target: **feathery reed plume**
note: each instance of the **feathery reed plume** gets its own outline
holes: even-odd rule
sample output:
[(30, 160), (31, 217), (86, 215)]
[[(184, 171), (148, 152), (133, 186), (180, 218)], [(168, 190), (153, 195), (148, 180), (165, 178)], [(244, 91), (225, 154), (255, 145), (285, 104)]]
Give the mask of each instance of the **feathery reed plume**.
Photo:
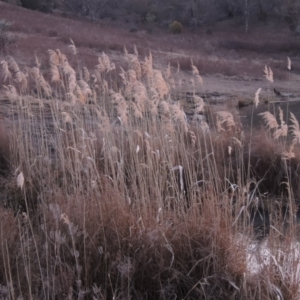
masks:
[(203, 80), (199, 73), (199, 71), (197, 67), (195, 66), (194, 65), (192, 60), (191, 59), (192, 73), (193, 75), (202, 86), (203, 84)]
[(109, 118), (106, 111), (103, 109), (100, 110), (96, 108), (95, 110), (97, 117), (97, 125), (101, 132), (106, 133), (110, 132), (111, 128)]
[(6, 60), (2, 60), (1, 62), (2, 68), (3, 80), (4, 82), (8, 79), (11, 79), (12, 77), (12, 75), (10, 71), (9, 72), (8, 62)]
[(203, 112), (204, 110), (204, 100), (200, 97), (196, 95), (193, 96), (194, 106), (194, 114), (199, 114)]
[(290, 159), (295, 158), (294, 147), (296, 143), (296, 142), (294, 139), (290, 146), (288, 151), (283, 151), (281, 155), (282, 155), (282, 159), (286, 159), (286, 160)]
[(86, 102), (86, 98), (81, 89), (79, 85), (77, 83), (76, 85), (73, 92), (75, 96), (80, 103), (84, 104)]
[(224, 127), (223, 129), (222, 126), (224, 123), (225, 125), (228, 129), (232, 129), (236, 125), (232, 114), (230, 112), (226, 111), (220, 111), (216, 113), (217, 115), (217, 127), (218, 131), (224, 131)]
[(138, 55), (138, 51), (136, 45), (134, 43), (134, 53), (137, 57)]
[(287, 58), (287, 68), (290, 72), (291, 68), (291, 60), (288, 56)]
[(17, 185), (22, 191), (24, 184), (25, 179), (23, 173), (23, 172), (19, 172), (21, 173), (17, 176)]
[(75, 89), (77, 84), (76, 79), (76, 73), (74, 69), (69, 65), (68, 61), (65, 61), (63, 65), (62, 64), (62, 68), (63, 74), (66, 76), (67, 80), (68, 88), (68, 92), (73, 93)]
[(170, 63), (168, 63), (168, 65), (164, 72), (164, 75), (167, 80), (170, 80), (171, 76), (171, 70)]
[(155, 88), (161, 100), (165, 99), (169, 93), (169, 88), (167, 84), (164, 79), (160, 70), (153, 70), (151, 87)]
[(102, 53), (98, 58), (98, 62), (100, 63), (96, 66), (96, 68), (100, 73), (105, 72), (109, 72), (115, 69), (115, 64), (111, 62), (108, 56), (103, 52)]
[(299, 123), (297, 119), (294, 114), (290, 112), (291, 118), (290, 116), (290, 120), (292, 124), (291, 126), (290, 124), (292, 136), (294, 137), (293, 142), (293, 143), (298, 144), (300, 144), (300, 130)]
[(70, 114), (66, 112), (62, 112), (61, 114), (63, 119), (63, 122), (67, 124), (67, 123), (72, 124), (73, 124), (72, 118), (71, 118)]
[(196, 141), (197, 140), (196, 137), (195, 133), (192, 131), (188, 131), (187, 134), (189, 143), (193, 146), (191, 147), (195, 147)]
[(80, 80), (79, 79), (78, 84), (82, 92), (85, 97), (86, 98), (87, 98), (92, 95), (92, 91), (90, 87), (87, 82), (84, 81), (84, 80)]
[(77, 54), (77, 49), (72, 39), (70, 39), (71, 44), (68, 46), (71, 51), (72, 54), (75, 55)]
[(158, 110), (159, 116), (163, 124), (163, 128), (167, 133), (172, 134), (174, 131), (174, 127), (171, 121), (171, 116), (169, 104), (165, 101), (161, 101), (158, 106)]
[(160, 102), (159, 96), (156, 90), (152, 87), (150, 87), (149, 91), (150, 95), (150, 99), (146, 102), (147, 108), (147, 109), (150, 113), (152, 116), (156, 116), (158, 113), (158, 108), (159, 100)]
[(59, 55), (54, 51), (50, 49), (48, 51), (49, 57), (49, 61), (51, 65), (59, 66), (60, 62)]
[(52, 93), (52, 90), (50, 85), (49, 84), (44, 78), (42, 74), (40, 74), (40, 76), (38, 78), (38, 84), (42, 89), (43, 93), (48, 97), (51, 97)]
[(128, 123), (128, 117), (127, 113), (128, 109), (128, 105), (124, 97), (119, 93), (117, 93), (112, 90), (110, 90), (109, 93), (109, 95), (111, 99), (112, 104), (114, 105), (114, 109), (117, 117), (120, 118), (124, 125), (127, 125)]
[(60, 73), (58, 68), (57, 65), (53, 64), (51, 64), (50, 68), (51, 82), (56, 82), (56, 83), (60, 82), (61, 78), (60, 77)]
[(15, 72), (15, 79), (14, 79), (19, 85), (22, 92), (25, 92), (27, 88), (28, 84), (27, 77), (28, 74), (26, 74), (19, 70), (16, 74)]
[(270, 67), (269, 67), (265, 65), (264, 72), (264, 76), (269, 82), (273, 83), (274, 81), (273, 77), (273, 73)]
[(180, 108), (179, 103), (175, 103), (177, 104), (170, 105), (171, 111), (172, 119), (175, 124), (176, 127), (177, 125), (180, 129), (181, 127), (186, 134), (188, 131), (188, 126), (186, 116), (183, 110)]
[(35, 56), (35, 63), (37, 68), (39, 69), (41, 66), (41, 64), (36, 54)]
[(279, 126), (278, 122), (277, 121), (275, 116), (268, 111), (264, 112), (259, 114), (258, 115), (262, 116), (263, 120), (265, 123), (268, 129), (269, 130), (273, 129), (277, 129)]
[(255, 107), (257, 108), (257, 107), (259, 103), (259, 96), (261, 92), (261, 88), (258, 88), (258, 89), (255, 94), (254, 103)]
[(20, 71), (20, 69), (17, 63), (16, 62), (13, 57), (9, 56), (8, 56), (7, 60), (10, 71), (11, 69), (13, 73), (16, 73)]
[(87, 82), (91, 81), (90, 80), (90, 76), (91, 78), (89, 70), (85, 67), (83, 67), (83, 79)]
[(144, 75), (149, 80), (151, 77), (152, 79), (153, 71), (153, 62), (152, 53), (150, 52), (148, 57), (146, 56), (144, 60), (141, 64), (141, 69), (143, 77)]
[(5, 88), (5, 93), (8, 98), (12, 101), (15, 101), (19, 99), (19, 96), (17, 91), (15, 87), (11, 85), (5, 86), (7, 85), (3, 85), (4, 90)]

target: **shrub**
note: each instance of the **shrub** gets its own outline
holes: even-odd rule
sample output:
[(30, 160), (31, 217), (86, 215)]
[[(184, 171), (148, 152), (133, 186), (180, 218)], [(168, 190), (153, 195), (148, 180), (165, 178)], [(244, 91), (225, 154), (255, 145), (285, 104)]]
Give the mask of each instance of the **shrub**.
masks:
[(7, 54), (9, 47), (9, 46), (15, 42), (15, 38), (13, 34), (9, 32), (9, 29), (11, 25), (11, 23), (10, 23), (5, 20), (0, 20), (0, 52), (5, 52), (3, 53)]
[(169, 25), (169, 30), (174, 34), (178, 34), (182, 33), (183, 29), (183, 27), (181, 23), (177, 21), (175, 21)]

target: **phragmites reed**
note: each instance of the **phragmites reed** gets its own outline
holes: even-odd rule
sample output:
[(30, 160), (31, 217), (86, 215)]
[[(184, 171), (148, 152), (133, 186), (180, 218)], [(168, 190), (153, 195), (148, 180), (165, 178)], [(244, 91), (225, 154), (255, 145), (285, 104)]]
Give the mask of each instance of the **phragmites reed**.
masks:
[(106, 110), (102, 109), (100, 110), (96, 108), (95, 110), (97, 118), (98, 119), (96, 119), (99, 130), (103, 133), (109, 133), (111, 129), (109, 118), (107, 114)]
[(269, 129), (267, 130), (276, 129), (280, 126), (279, 125), (275, 116), (268, 111), (261, 113), (258, 115), (262, 116), (263, 119), (265, 123), (267, 128)]
[(297, 119), (294, 114), (290, 112), (290, 120), (292, 124), (290, 125), (291, 131), (291, 133), (294, 139), (293, 140), (294, 143), (299, 144), (300, 144), (300, 128), (299, 123)]
[(49, 57), (49, 61), (51, 65), (59, 66), (60, 65), (60, 61), (59, 54), (56, 52), (50, 49), (48, 51)]
[(117, 93), (111, 90), (109, 93), (111, 101), (114, 106), (114, 110), (117, 118), (119, 118), (124, 125), (127, 125), (128, 123), (128, 105), (125, 98), (119, 93)]
[(9, 86), (3, 85), (4, 90), (5, 88), (5, 93), (6, 95), (11, 101), (15, 101), (19, 99), (19, 95), (16, 89), (13, 85), (7, 85)]
[(71, 44), (68, 46), (71, 51), (72, 54), (75, 55), (77, 54), (77, 49), (72, 39), (70, 39)]
[(88, 83), (83, 80), (79, 80), (78, 82), (78, 86), (79, 86), (85, 98), (85, 102), (84, 100), (85, 103), (89, 96), (92, 96), (92, 91)]
[(200, 84), (203, 85), (203, 80), (201, 76), (200, 75), (198, 68), (194, 65), (192, 59), (191, 61), (192, 73), (193, 75)]
[(167, 84), (162, 75), (162, 72), (159, 70), (153, 70), (152, 75), (152, 81), (150, 86), (154, 88), (157, 92), (161, 100), (165, 99), (168, 96), (169, 92), (169, 88)]
[(290, 57), (287, 57), (287, 68), (290, 72), (291, 68), (291, 61)]
[(103, 52), (98, 58), (98, 63), (95, 68), (96, 68), (97, 71), (101, 73), (105, 72), (109, 72), (115, 69), (115, 64), (111, 62), (108, 56)]
[(273, 73), (270, 67), (266, 66), (265, 65), (264, 72), (264, 76), (269, 82), (273, 83), (274, 81), (273, 77)]
[(198, 114), (203, 113), (205, 104), (204, 105), (204, 100), (200, 97), (196, 95), (193, 96), (194, 108), (194, 114)]
[(261, 115), (269, 131), (270, 130), (275, 129), (273, 133), (273, 137), (275, 140), (279, 138), (280, 137), (286, 137), (288, 133), (288, 125), (286, 124), (285, 123), (283, 119), (283, 112), (281, 108), (279, 106), (279, 115), (280, 125), (279, 125), (275, 116), (269, 112), (268, 111), (258, 114)]
[(128, 54), (128, 52), (126, 48), (124, 46), (124, 50), (125, 60), (126, 60), (128, 64), (128, 68), (135, 71), (137, 79), (141, 79), (142, 73), (141, 64), (139, 61), (138, 57), (138, 53), (136, 47), (134, 47), (134, 54)]
[(188, 128), (187, 119), (185, 114), (183, 110), (180, 108), (179, 103), (175, 103), (177, 104), (170, 105), (171, 112), (171, 116), (175, 126), (180, 128), (186, 133), (188, 132)]
[(16, 73), (20, 71), (20, 69), (18, 65), (14, 59), (13, 57), (9, 56), (8, 55), (7, 60), (10, 71), (11, 69), (13, 73)]
[(258, 88), (258, 89), (255, 94), (254, 103), (255, 107), (257, 108), (257, 107), (259, 103), (259, 96), (261, 92), (261, 88)]
[(51, 82), (55, 82), (57, 83), (61, 81), (59, 69), (58, 69), (57, 65), (53, 64), (51, 64), (50, 69), (51, 78)]
[(83, 67), (83, 79), (87, 82), (89, 82), (91, 77), (89, 70), (85, 67)]
[(217, 120), (216, 124), (218, 132), (225, 131), (226, 131), (222, 126), (223, 124), (230, 130), (234, 128), (236, 124), (235, 123), (233, 116), (230, 112), (226, 111), (220, 111), (216, 113), (217, 115)]
[(3, 79), (4, 83), (7, 79), (11, 79), (12, 77), (12, 75), (10, 71), (9, 72), (8, 62), (6, 60), (2, 60), (4, 61), (1, 61), (2, 69)]
[(171, 134), (174, 132), (174, 128), (173, 124), (171, 120), (171, 114), (169, 104), (165, 101), (161, 101), (158, 106), (158, 112), (160, 119), (161, 120), (163, 124), (163, 128), (167, 133)]

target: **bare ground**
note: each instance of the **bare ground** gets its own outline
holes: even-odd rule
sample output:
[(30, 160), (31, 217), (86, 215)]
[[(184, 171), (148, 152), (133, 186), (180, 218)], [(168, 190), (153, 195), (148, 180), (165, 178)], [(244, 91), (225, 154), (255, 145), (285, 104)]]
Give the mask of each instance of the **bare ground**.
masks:
[[(17, 39), (16, 43), (11, 47), (10, 52), (21, 66), (33, 65), (35, 53), (43, 63), (47, 70), (47, 49), (59, 49), (63, 52), (68, 53), (68, 46), (71, 37), (77, 46), (81, 66), (93, 67), (97, 62), (97, 55), (104, 50), (117, 65), (123, 65), (123, 51), (124, 45), (130, 52), (136, 44), (142, 59), (151, 50), (156, 65), (161, 68), (165, 66), (170, 62), (174, 69), (178, 61), (183, 71), (181, 92), (191, 92), (190, 77), (190, 59), (197, 66), (204, 81), (204, 87), (197, 87), (197, 92), (208, 99), (218, 102), (229, 101), (231, 105), (250, 103), (257, 89), (262, 87), (262, 99), (269, 101), (286, 101), (288, 96), (289, 101), (295, 101), (300, 100), (300, 59), (299, 55), (300, 39), (292, 35), (284, 24), (274, 22), (268, 25), (252, 25), (249, 35), (244, 34), (242, 26), (236, 26), (228, 21), (221, 22), (212, 27), (212, 35), (206, 34), (207, 27), (201, 27), (192, 31), (186, 29), (182, 35), (172, 35), (165, 29), (154, 28), (150, 35), (143, 24), (137, 24), (138, 31), (133, 33), (129, 31), (131, 25), (121, 21), (100, 20), (96, 23), (73, 16), (63, 17), (58, 12), (53, 15), (45, 14), (0, 2), (0, 19), (5, 19), (13, 24), (11, 28)], [(270, 66), (274, 73), (274, 82), (271, 86), (263, 76), (264, 65)], [(288, 55), (292, 61), (292, 72), (288, 71), (286, 67), (286, 59)], [(274, 95), (273, 88), (281, 92), (280, 96)], [(6, 56), (0, 53), (0, 60)]]

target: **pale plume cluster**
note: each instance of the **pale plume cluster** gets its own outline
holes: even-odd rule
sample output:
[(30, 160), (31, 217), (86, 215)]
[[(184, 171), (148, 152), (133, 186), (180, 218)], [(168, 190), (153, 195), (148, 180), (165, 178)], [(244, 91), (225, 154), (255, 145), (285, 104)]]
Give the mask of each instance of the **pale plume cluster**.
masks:
[(4, 81), (8, 80), (12, 83), (15, 82), (19, 88), (19, 92), (24, 94), (27, 90), (28, 84), (27, 76), (28, 78), (28, 73), (21, 71), (20, 67), (19, 66), (16, 62), (13, 57), (9, 56), (6, 60), (1, 61), (2, 68), (2, 72)]
[(276, 141), (279, 137), (286, 137), (288, 133), (288, 125), (286, 124), (285, 123), (282, 110), (279, 106), (279, 116), (280, 124), (278, 124), (276, 117), (268, 111), (258, 114), (261, 115), (268, 129), (269, 130), (273, 130), (273, 137)]
[(266, 66), (265, 65), (264, 72), (264, 77), (271, 83), (273, 83), (274, 82), (272, 69), (270, 67)]
[[(232, 130), (235, 126), (236, 125), (232, 114), (230, 112), (226, 111), (220, 111), (216, 113), (217, 117), (216, 125), (217, 127), (218, 132), (226, 131), (228, 130)], [(225, 129), (224, 127), (225, 125)]]

